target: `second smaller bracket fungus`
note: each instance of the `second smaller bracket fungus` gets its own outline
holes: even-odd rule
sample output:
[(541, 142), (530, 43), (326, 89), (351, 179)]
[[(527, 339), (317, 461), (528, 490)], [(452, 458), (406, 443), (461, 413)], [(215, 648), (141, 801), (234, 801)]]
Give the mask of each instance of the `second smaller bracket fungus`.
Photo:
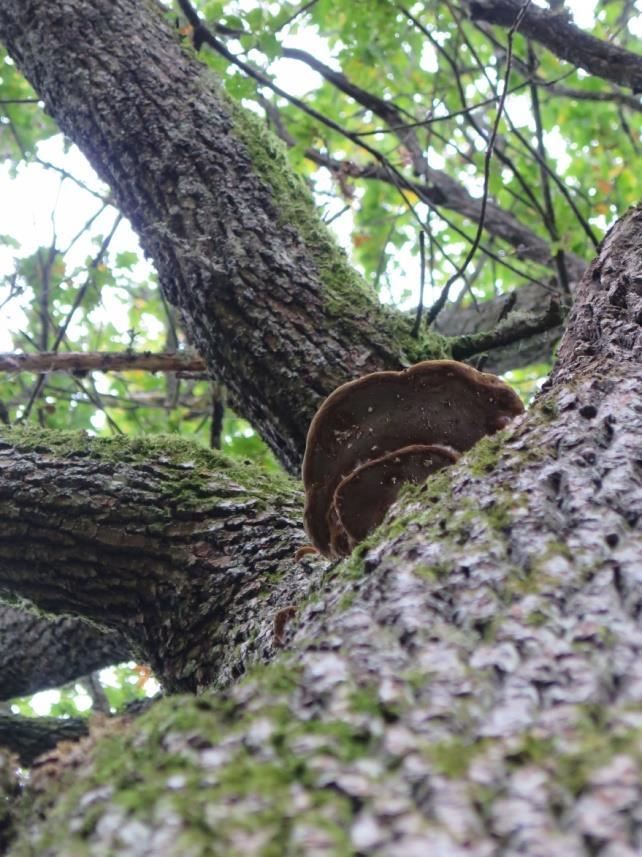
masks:
[(410, 445), (363, 464), (342, 480), (335, 491), (333, 503), (336, 514), (334, 519), (343, 532), (335, 532), (331, 526), (331, 545), (334, 553), (344, 553), (346, 544), (350, 551), (382, 522), (388, 509), (395, 501), (402, 485), (406, 483), (421, 484), (431, 474), (457, 461), (460, 456), (453, 448), (435, 445)]
[[(351, 485), (347, 482), (354, 472), (379, 459), (413, 446), (435, 446), (450, 448), (457, 454), (466, 451), (480, 439), (503, 428), (524, 409), (520, 399), (512, 389), (500, 379), (454, 360), (424, 361), (400, 372), (375, 372), (341, 386), (322, 403), (310, 426), (303, 465), (303, 478), (306, 495), (304, 519), (306, 530), (314, 546), (325, 556), (347, 555), (358, 540), (357, 533), (363, 531), (364, 523), (342, 523), (342, 516), (354, 520), (347, 512), (346, 497), (359, 489), (362, 481), (378, 473), (386, 473), (397, 479), (390, 463), (384, 469), (361, 473), (358, 481)], [(411, 468), (410, 460), (399, 461), (399, 478)], [(442, 467), (453, 462), (446, 457), (440, 458)], [(383, 508), (383, 500), (373, 500), (374, 507)]]

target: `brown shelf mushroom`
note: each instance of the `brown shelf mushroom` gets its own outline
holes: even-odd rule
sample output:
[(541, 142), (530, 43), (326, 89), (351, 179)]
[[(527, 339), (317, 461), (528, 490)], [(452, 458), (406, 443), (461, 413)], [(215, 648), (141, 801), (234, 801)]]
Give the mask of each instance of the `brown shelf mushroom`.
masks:
[(455, 462), (461, 455), (451, 448), (437, 445), (416, 445), (405, 447), (359, 466), (339, 483), (333, 497), (334, 514), (329, 517), (332, 553), (342, 554), (350, 551), (383, 521), (386, 512), (395, 500), (402, 485), (406, 483), (421, 484), (432, 473)]
[[(326, 556), (344, 556), (363, 536), (365, 518), (358, 512), (348, 513), (347, 496), (365, 496), (361, 490), (363, 481), (402, 477), (402, 473), (419, 473), (413, 454), (407, 461), (404, 453), (396, 475), (390, 461), (369, 471), (361, 470), (367, 465), (413, 446), (450, 447), (456, 454), (469, 449), (482, 437), (505, 427), (512, 418), (523, 411), (523, 405), (512, 389), (500, 379), (454, 361), (424, 361), (400, 372), (376, 372), (342, 385), (324, 401), (314, 418), (309, 429), (303, 466), (303, 478), (306, 494), (304, 519), (306, 530), (313, 544)], [(387, 493), (393, 502), (397, 492), (382, 488), (380, 501), (368, 501), (377, 509), (371, 531), (385, 515), (383, 495)], [(440, 467), (452, 463), (452, 458), (442, 455)], [(350, 480), (357, 472), (360, 476), (353, 485)], [(434, 466), (423, 478), (440, 468)]]

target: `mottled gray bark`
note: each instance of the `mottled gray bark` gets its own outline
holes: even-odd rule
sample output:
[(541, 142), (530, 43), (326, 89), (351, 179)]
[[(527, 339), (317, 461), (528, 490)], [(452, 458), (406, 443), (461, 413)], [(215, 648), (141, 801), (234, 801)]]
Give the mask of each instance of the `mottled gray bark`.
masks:
[(106, 666), (127, 660), (131, 657), (131, 648), (123, 636), (114, 631), (104, 631), (83, 621), (67, 617), (47, 618), (0, 603), (0, 700), (31, 694), (44, 689), (59, 686)]
[(14, 804), (20, 793), (20, 787), (18, 773), (15, 768), (15, 758), (7, 751), (0, 748), (0, 853), (4, 853), (15, 831), (14, 822)]

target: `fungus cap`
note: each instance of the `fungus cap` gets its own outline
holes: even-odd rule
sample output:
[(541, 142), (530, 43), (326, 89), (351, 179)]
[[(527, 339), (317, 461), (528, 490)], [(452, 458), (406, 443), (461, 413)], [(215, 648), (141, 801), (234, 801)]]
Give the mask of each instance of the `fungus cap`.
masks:
[(304, 518), (306, 530), (313, 544), (325, 555), (337, 555), (337, 546), (332, 547), (332, 531), (336, 526), (335, 493), (339, 484), (355, 470), (372, 460), (413, 445), (450, 447), (459, 453), (467, 450), (483, 437), (505, 427), (513, 417), (523, 412), (523, 405), (514, 391), (500, 379), (454, 360), (424, 361), (400, 372), (387, 371), (372, 373), (340, 386), (324, 401), (313, 419), (308, 432), (303, 468), (303, 478), (306, 495)]
[[(388, 509), (395, 501), (402, 485), (406, 483), (421, 484), (431, 474), (457, 461), (461, 455), (450, 447), (415, 444), (392, 452), (361, 465), (341, 480), (334, 494), (333, 504), (336, 514), (329, 517), (332, 552), (336, 553), (349, 552), (382, 522)], [(333, 531), (332, 520), (337, 523), (343, 532)]]

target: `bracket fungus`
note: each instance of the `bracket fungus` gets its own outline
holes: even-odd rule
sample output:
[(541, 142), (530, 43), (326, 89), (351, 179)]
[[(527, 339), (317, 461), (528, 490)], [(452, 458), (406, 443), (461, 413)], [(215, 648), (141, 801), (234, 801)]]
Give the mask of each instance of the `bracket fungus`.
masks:
[(306, 495), (304, 518), (305, 528), (314, 546), (324, 555), (334, 557), (346, 555), (380, 523), (405, 482), (421, 483), (432, 473), (452, 463), (480, 439), (503, 428), (524, 409), (518, 395), (499, 378), (455, 361), (437, 360), (422, 362), (400, 372), (386, 371), (372, 373), (340, 386), (322, 403), (309, 428), (303, 465), (303, 478)]

